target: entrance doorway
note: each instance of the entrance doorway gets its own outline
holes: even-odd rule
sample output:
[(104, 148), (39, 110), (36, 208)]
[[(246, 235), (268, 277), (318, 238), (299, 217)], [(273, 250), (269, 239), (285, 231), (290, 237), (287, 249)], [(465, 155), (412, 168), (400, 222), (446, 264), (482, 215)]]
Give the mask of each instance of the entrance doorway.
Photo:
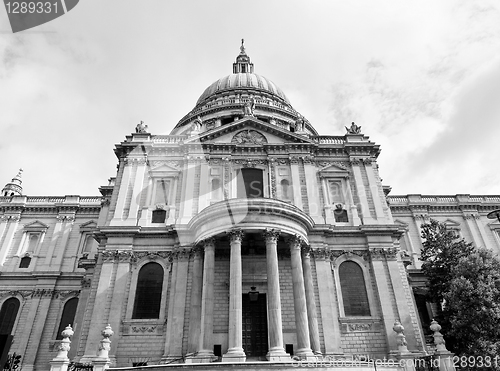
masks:
[(261, 293), (260, 293), (255, 301), (250, 301), (250, 294), (243, 294), (243, 311), (242, 315), (243, 327), (243, 347), (247, 357), (263, 357), (267, 354), (268, 348), (267, 319), (266, 295)]

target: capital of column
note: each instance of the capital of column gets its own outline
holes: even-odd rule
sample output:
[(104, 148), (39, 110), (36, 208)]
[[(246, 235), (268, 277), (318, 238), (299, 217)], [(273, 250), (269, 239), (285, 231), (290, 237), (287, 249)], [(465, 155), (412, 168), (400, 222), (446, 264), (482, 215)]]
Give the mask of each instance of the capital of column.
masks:
[(230, 242), (241, 242), (243, 237), (244, 233), (241, 229), (237, 228), (233, 229), (228, 232), (230, 238)]
[(289, 238), (288, 239), (287, 241), (289, 245), (291, 250), (299, 249), (300, 250), (302, 245), (304, 241), (302, 237), (301, 236), (296, 234), (296, 235), (293, 236)]
[(216, 249), (215, 248), (215, 238), (211, 237), (213, 238), (208, 238), (203, 241), (203, 246), (205, 250), (211, 249), (210, 250)]
[(303, 244), (301, 248), (302, 256), (304, 258), (310, 258), (311, 254), (311, 247), (308, 245)]
[(191, 254), (192, 254), (194, 258), (199, 258), (203, 257), (204, 249), (201, 245), (197, 245), (191, 249)]
[(281, 232), (279, 229), (272, 229), (268, 228), (264, 230), (263, 235), (265, 239), (266, 243), (271, 242), (277, 242)]

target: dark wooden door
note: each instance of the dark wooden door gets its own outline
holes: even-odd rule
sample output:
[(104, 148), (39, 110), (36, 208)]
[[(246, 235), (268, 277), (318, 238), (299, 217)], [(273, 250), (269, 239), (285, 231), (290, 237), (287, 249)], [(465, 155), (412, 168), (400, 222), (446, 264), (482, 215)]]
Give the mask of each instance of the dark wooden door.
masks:
[(268, 349), (267, 318), (266, 294), (259, 294), (257, 301), (250, 301), (249, 294), (243, 294), (243, 311), (242, 315), (243, 325), (243, 347), (247, 357), (257, 357), (266, 356)]

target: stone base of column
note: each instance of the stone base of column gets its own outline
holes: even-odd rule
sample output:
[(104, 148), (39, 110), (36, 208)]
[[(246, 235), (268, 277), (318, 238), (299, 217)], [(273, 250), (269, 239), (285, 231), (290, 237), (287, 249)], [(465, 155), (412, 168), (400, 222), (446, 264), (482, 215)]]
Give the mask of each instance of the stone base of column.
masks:
[(313, 361), (317, 360), (318, 356), (314, 354), (310, 348), (304, 348), (302, 349), (298, 349), (295, 353), (294, 355), (298, 357), (302, 360)]
[(269, 349), (268, 353), (266, 355), (267, 360), (271, 362), (290, 362), (291, 358), (290, 354), (286, 353), (284, 349), (282, 348), (275, 348), (273, 349)]
[(213, 351), (207, 350), (200, 350), (194, 357), (190, 358), (188, 362), (188, 358), (185, 363), (207, 363), (214, 362), (218, 357), (214, 355)]
[(53, 360), (49, 362), (51, 366), (50, 370), (53, 371), (67, 371), (69, 363), (69, 359), (68, 358), (62, 359), (54, 358)]
[(227, 353), (224, 354), (222, 358), (222, 362), (229, 363), (236, 363), (245, 362), (246, 360), (246, 355), (243, 350), (242, 348), (231, 348), (233, 349), (228, 349)]
[(92, 362), (93, 366), (93, 370), (96, 371), (103, 371), (109, 368), (110, 364), (110, 363), (109, 359), (97, 358)]

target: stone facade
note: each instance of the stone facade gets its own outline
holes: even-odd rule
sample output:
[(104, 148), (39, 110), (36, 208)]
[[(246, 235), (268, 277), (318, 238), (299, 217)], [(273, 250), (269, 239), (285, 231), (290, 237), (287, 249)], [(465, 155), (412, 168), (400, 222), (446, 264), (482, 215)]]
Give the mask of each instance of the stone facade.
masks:
[[(62, 320), (70, 320), (74, 331), (69, 358), (80, 362), (94, 361), (103, 330), (109, 323), (114, 331), (109, 354), (113, 364), (120, 366), (174, 362), (241, 362), (247, 359), (280, 361), (289, 360), (291, 354), (312, 360), (316, 355), (388, 357), (399, 349), (393, 328), (396, 320), (404, 326), (409, 351), (424, 352), (426, 348), (422, 325), (433, 312), (414, 295), (423, 283), (418, 259), (421, 245), (418, 226), (431, 217), (445, 222), (465, 238), (496, 251), (500, 248), (500, 223), (488, 223), (485, 214), (500, 206), (499, 196), (386, 196), (378, 173), (377, 158), (381, 150), (354, 123), (344, 136), (319, 136), (309, 121), (295, 111), (282, 91), (268, 79), (253, 73), (254, 67), (243, 46), (233, 66), (234, 73), (215, 82), (202, 95), (193, 110), (180, 120), (170, 135), (153, 135), (142, 122), (115, 150), (119, 164), (116, 177), (100, 189), (102, 196), (28, 197), (21, 193), (10, 195), (12, 184), (20, 187), (20, 174), (9, 185), (6, 196), (0, 198), (0, 282), (1, 328), (15, 338), (10, 350), (23, 355), (22, 370), (47, 370), (56, 352), (57, 336)], [(6, 307), (17, 300), (18, 308), (9, 316)], [(75, 298), (79, 300), (71, 313), (66, 303)]]

